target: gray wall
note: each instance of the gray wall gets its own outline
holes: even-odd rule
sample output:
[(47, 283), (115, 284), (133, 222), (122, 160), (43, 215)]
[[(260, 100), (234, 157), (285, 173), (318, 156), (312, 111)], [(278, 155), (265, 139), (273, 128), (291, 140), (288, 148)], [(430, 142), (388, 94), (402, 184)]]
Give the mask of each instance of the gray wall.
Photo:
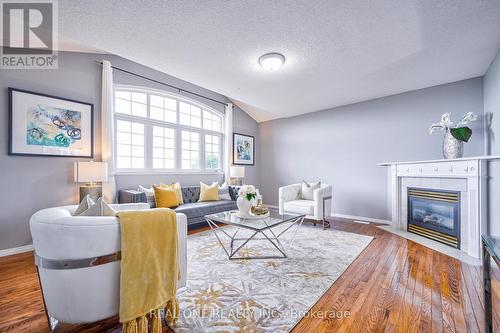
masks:
[[(3, 111), (0, 116), (0, 160), (0, 182), (2, 189), (0, 198), (0, 249), (13, 248), (31, 243), (28, 221), (33, 212), (43, 208), (74, 203), (78, 201), (78, 185), (73, 183), (73, 158), (7, 156), (8, 146), (8, 99), (7, 88), (12, 87), (93, 103), (95, 114), (94, 120), (95, 140), (95, 160), (100, 160), (100, 106), (101, 84), (101, 67), (92, 61), (106, 59), (111, 61), (113, 65), (184, 88), (194, 91), (203, 95), (223, 101), (229, 101), (226, 97), (138, 64), (116, 56), (60, 52), (59, 70), (0, 70), (0, 98)], [(117, 176), (117, 184), (119, 188), (136, 186), (138, 183), (147, 184), (163, 181), (177, 180), (186, 185), (197, 184), (201, 180), (208, 182), (214, 180), (221, 180), (221, 176), (171, 175), (139, 176)], [(235, 130), (254, 136), (258, 135), (258, 124), (240, 109), (235, 108), (234, 113)], [(115, 71), (115, 83), (146, 86), (167, 90), (165, 86), (160, 85), (122, 73)], [(247, 177), (245, 182), (257, 184), (258, 174), (256, 167), (246, 167)], [(197, 99), (223, 112), (223, 106), (206, 100), (187, 95), (189, 98)]]
[[(492, 155), (500, 155), (500, 52), (491, 65), (484, 78), (484, 112), (487, 120), (486, 125), (486, 151)], [(488, 184), (489, 188), (489, 210), (488, 214), (489, 222), (489, 232), (496, 236), (500, 236), (500, 160), (489, 162), (489, 180)]]
[(260, 137), (260, 165), (261, 171), (260, 186), (265, 200), (273, 204), (277, 204), (279, 186), (303, 180), (319, 180), (333, 185), (333, 213), (383, 219), (389, 219), (388, 198), (387, 169), (377, 166), (378, 162), (391, 161), (437, 159), (442, 158), (441, 149), (442, 133), (428, 135), (428, 128), (431, 123), (438, 122), (443, 112), (452, 112), (454, 120), (462, 116), (465, 112), (472, 111), (479, 115), (481, 119), (472, 125), (473, 136), (465, 148), (465, 156), (482, 155), (484, 150), (483, 113), (483, 86), (482, 77), (401, 94), (286, 119), (282, 119), (261, 123), (259, 127)]

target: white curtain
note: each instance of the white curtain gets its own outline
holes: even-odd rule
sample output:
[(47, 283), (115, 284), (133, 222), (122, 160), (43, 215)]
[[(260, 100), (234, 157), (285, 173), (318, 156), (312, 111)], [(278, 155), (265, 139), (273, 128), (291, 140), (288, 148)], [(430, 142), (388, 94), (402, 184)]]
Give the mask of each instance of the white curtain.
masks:
[(108, 163), (108, 181), (103, 183), (103, 198), (109, 203), (115, 203), (116, 192), (115, 177), (115, 167), (113, 149), (114, 151), (114, 101), (113, 74), (111, 64), (109, 61), (103, 60), (102, 65), (102, 90), (101, 113), (101, 147), (102, 161)]
[(229, 184), (230, 176), (230, 167), (232, 164), (232, 148), (233, 126), (233, 103), (227, 103), (225, 109), (225, 123), (224, 121), (225, 126), (224, 131), (225, 135), (224, 154), (224, 179), (227, 184)]

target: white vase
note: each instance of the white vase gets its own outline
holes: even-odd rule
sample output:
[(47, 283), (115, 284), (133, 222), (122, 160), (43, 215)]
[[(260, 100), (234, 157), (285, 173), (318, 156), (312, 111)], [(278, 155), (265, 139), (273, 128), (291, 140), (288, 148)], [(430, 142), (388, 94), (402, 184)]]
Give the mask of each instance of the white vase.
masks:
[(253, 202), (248, 200), (245, 198), (241, 196), (239, 196), (236, 201), (239, 212), (239, 215), (243, 216), (250, 215), (250, 210), (253, 205)]

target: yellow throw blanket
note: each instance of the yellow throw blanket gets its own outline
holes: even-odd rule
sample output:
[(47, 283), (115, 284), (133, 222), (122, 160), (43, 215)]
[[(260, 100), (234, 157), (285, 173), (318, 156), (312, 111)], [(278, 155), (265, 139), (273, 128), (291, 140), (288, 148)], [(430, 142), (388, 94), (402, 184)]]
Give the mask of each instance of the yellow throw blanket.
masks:
[(119, 219), (121, 228), (121, 265), (119, 318), (123, 326), (122, 333), (148, 333), (148, 313), (151, 321), (151, 332), (156, 333), (161, 331), (160, 309), (165, 309), (165, 318), (175, 322), (178, 316), (178, 305), (176, 295), (178, 278), (180, 274), (178, 256), (178, 243), (176, 213), (170, 209), (154, 209), (138, 211), (123, 211), (116, 214)]

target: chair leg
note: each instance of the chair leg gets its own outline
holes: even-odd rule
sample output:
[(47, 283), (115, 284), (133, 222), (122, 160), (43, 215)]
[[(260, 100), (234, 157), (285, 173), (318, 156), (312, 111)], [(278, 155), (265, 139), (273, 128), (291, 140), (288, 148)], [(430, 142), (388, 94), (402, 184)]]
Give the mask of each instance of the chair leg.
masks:
[(331, 225), (329, 221), (327, 221), (324, 217), (323, 220), (323, 230), (325, 230), (327, 228), (331, 228)]

